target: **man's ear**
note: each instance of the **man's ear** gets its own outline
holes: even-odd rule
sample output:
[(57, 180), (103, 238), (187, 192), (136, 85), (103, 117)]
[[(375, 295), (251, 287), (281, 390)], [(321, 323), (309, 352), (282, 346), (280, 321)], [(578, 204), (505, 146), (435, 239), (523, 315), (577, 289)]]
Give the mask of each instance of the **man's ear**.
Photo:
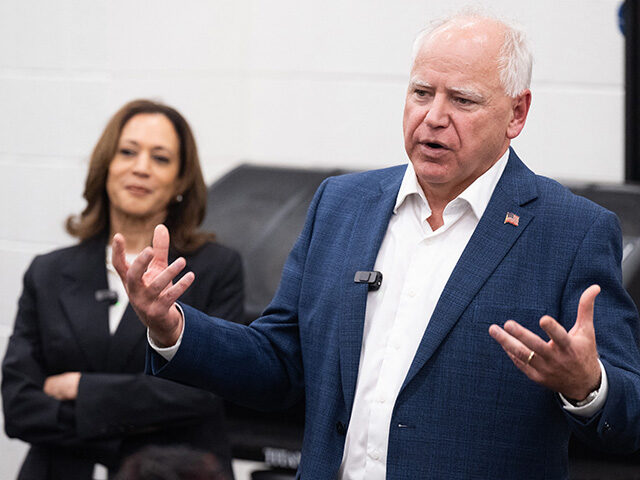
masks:
[(512, 100), (512, 117), (507, 128), (507, 138), (512, 139), (518, 136), (524, 127), (531, 103), (531, 91), (527, 88)]

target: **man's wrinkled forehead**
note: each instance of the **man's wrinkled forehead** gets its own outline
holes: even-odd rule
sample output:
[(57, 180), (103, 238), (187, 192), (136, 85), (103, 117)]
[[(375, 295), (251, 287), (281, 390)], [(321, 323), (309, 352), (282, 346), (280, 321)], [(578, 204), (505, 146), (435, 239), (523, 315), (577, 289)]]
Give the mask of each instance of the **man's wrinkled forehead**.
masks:
[(505, 29), (504, 25), (496, 21), (484, 18), (462, 17), (448, 22), (436, 28), (422, 44), (420, 49), (436, 47), (443, 45), (456, 43), (464, 46), (468, 49), (475, 49), (485, 51), (493, 51), (498, 55), (504, 39)]
[(461, 39), (481, 45), (485, 46), (489, 40), (490, 33), (494, 31), (497, 26), (494, 22), (488, 23), (486, 20), (480, 21), (474, 18), (460, 18), (445, 24), (435, 29), (429, 41), (451, 41)]
[(457, 19), (439, 27), (425, 40), (416, 53), (411, 71), (412, 76), (419, 70), (436, 58), (441, 62), (452, 63), (458, 63), (457, 67), (464, 71), (474, 68), (490, 76), (498, 72), (505, 31), (503, 25), (495, 21), (483, 19)]

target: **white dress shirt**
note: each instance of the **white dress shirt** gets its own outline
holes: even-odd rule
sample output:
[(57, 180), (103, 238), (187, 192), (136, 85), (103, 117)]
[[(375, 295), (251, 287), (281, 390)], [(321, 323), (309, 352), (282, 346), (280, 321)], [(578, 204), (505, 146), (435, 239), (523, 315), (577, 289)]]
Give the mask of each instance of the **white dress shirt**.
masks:
[(432, 212), (416, 177), (413, 166), (409, 163), (397, 196), (395, 207), (373, 269), (382, 272), (384, 280), (380, 289), (368, 294), (361, 354), (352, 414), (347, 432), (343, 460), (339, 474), (340, 480), (365, 480), (384, 479), (386, 475), (386, 459), (391, 417), (396, 399), (442, 291), (487, 206), (494, 189), (507, 163), (508, 151), (493, 166), (446, 206), (443, 212), (443, 225), (433, 232), (427, 220)]
[[(124, 313), (128, 305), (128, 298), (126, 290), (121, 280), (112, 263), (112, 250), (111, 246), (107, 246), (106, 251), (106, 263), (107, 277), (109, 290), (116, 292), (117, 296), (117, 300), (115, 304), (111, 305), (109, 309), (109, 332), (113, 335), (117, 329)], [(126, 259), (129, 264), (133, 262), (137, 255), (135, 254), (126, 254)]]

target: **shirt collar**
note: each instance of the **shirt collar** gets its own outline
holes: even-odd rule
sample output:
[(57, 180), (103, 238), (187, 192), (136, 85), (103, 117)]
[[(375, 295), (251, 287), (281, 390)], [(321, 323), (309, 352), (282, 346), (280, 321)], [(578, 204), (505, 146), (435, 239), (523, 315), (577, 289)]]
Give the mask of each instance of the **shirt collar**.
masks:
[[(506, 166), (509, 157), (510, 149), (507, 150), (494, 165), (479, 177), (456, 198), (450, 204), (457, 201), (458, 199), (466, 201), (471, 207), (476, 217), (481, 218), (489, 202), (495, 188)], [(421, 187), (418, 182), (412, 163), (409, 162), (402, 181), (396, 200), (393, 212), (396, 213), (401, 206), (410, 195), (418, 195), (428, 207), (428, 202)]]
[(409, 162), (406, 169), (396, 200), (393, 213), (397, 213), (397, 211), (409, 196), (414, 194), (420, 196), (424, 202), (428, 205), (426, 198), (418, 182), (412, 163)]

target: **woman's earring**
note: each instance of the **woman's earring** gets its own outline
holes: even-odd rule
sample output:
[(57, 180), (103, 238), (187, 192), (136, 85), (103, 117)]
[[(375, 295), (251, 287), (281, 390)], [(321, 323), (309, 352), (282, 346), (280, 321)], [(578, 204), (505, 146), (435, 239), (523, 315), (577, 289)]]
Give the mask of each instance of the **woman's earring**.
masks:
[(175, 199), (177, 203), (178, 203), (182, 202), (183, 198), (184, 197), (180, 194), (178, 194)]

